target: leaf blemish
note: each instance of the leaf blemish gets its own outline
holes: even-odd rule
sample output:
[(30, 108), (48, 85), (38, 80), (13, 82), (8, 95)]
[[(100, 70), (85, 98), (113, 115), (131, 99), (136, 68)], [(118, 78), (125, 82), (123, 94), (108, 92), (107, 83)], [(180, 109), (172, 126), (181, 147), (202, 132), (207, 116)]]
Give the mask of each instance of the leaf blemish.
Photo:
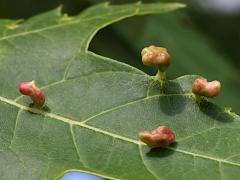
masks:
[(35, 84), (35, 81), (30, 81), (32, 82), (22, 82), (18, 84), (19, 92), (24, 95), (28, 96), (32, 99), (34, 106), (36, 106), (38, 108), (42, 109), (44, 105), (45, 101), (45, 95), (43, 91), (44, 90), (39, 89)]
[(61, 17), (60, 21), (64, 21), (65, 22), (70, 21), (74, 19), (73, 17), (68, 16), (68, 14), (63, 14), (62, 19)]
[(166, 48), (154, 46), (155, 45), (151, 45), (151, 46), (145, 48), (141, 51), (142, 59), (143, 64), (147, 66), (152, 66), (152, 67), (156, 66), (158, 68), (158, 72), (156, 75), (156, 80), (165, 80), (166, 78), (166, 71), (168, 67), (170, 64), (170, 55), (167, 50)]
[(169, 145), (174, 142), (175, 138), (175, 135), (173, 131), (171, 130), (166, 126), (160, 126), (156, 129), (151, 131), (144, 131), (139, 133), (139, 139), (148, 145), (150, 148), (165, 147)]
[(215, 80), (215, 81), (208, 82), (206, 79), (202, 78), (199, 78), (195, 80), (192, 87), (192, 92), (197, 95), (201, 96), (210, 97), (214, 97), (219, 95), (221, 90), (221, 86), (220, 82)]

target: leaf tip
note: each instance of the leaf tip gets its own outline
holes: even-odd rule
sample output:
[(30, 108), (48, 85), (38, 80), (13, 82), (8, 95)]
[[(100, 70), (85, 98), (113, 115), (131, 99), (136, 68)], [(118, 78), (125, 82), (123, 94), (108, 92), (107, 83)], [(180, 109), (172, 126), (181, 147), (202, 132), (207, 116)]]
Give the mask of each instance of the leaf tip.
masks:
[(104, 7), (109, 7), (110, 5), (110, 1), (107, 1), (103, 3)]
[(138, 1), (137, 0), (136, 5), (141, 5), (142, 3), (142, 1)]
[(20, 25), (20, 24), (24, 22), (24, 20), (22, 19), (18, 19), (20, 20), (17, 20), (12, 23), (6, 25), (6, 28), (10, 30), (12, 30), (17, 29)]
[(178, 2), (178, 7), (181, 8), (186, 8), (188, 5), (187, 4), (179, 3)]
[(62, 16), (63, 4), (61, 4), (56, 8), (56, 12), (57, 16)]

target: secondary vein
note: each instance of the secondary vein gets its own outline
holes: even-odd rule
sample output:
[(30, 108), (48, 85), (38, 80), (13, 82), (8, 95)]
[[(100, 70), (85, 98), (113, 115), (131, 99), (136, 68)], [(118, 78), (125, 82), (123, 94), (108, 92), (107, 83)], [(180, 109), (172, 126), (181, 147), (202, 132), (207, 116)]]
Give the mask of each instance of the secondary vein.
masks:
[[(56, 114), (45, 112), (44, 111), (29, 107), (19, 104), (12, 100), (10, 100), (1, 96), (0, 97), (0, 101), (17, 107), (23, 110), (29, 111), (35, 113), (41, 114), (41, 115), (67, 123), (67, 124), (79, 126), (93, 131), (99, 133), (110, 136), (114, 138), (118, 139), (131, 143), (138, 145), (146, 145), (141, 142), (137, 140), (136, 140), (106, 131), (92, 126), (90, 126), (81, 122), (79, 122), (75, 120), (60, 116)], [(207, 155), (198, 154), (191, 152), (190, 152), (176, 148), (171, 147), (167, 147), (167, 149), (180, 153), (188, 155), (195, 157), (201, 158), (205, 159), (219, 162), (232, 165), (239, 166), (240, 168), (240, 164), (226, 160), (214, 157), (206, 156)], [(157, 95), (153, 96), (156, 97), (156, 96)]]

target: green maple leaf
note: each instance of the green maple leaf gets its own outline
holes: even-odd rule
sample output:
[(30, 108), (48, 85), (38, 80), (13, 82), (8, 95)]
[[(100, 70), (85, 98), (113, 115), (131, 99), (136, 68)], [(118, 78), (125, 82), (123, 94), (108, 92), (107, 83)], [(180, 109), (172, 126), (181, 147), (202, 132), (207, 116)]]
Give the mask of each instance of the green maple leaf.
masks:
[[(239, 162), (240, 144), (238, 136), (240, 125), (238, 116), (213, 104), (206, 100), (200, 105), (196, 103), (191, 91), (192, 82), (198, 76), (188, 75), (166, 82), (154, 81), (154, 78), (133, 67), (105, 57), (100, 56), (88, 51), (88, 46), (92, 38), (98, 30), (112, 23), (131, 16), (155, 13), (164, 13), (184, 6), (176, 3), (162, 4), (135, 4), (112, 6), (105, 3), (90, 8), (75, 17), (62, 16), (57, 10), (34, 17), (25, 22), (19, 22), (7, 20), (0, 21), (0, 77), (2, 77), (0, 84), (0, 179), (12, 180), (17, 179), (56, 179), (62, 176), (65, 172), (72, 171), (86, 172), (110, 179), (136, 179), (141, 180), (166, 179), (237, 179), (240, 174)], [(138, 140), (137, 135), (139, 131), (153, 129), (160, 125), (168, 125), (176, 132), (176, 143), (167, 148), (151, 150)], [(20, 96), (17, 89), (17, 83), (23, 81), (29, 81), (34, 79), (45, 92), (47, 98), (45, 111), (35, 109), (29, 106), (30, 102), (29, 98)]]

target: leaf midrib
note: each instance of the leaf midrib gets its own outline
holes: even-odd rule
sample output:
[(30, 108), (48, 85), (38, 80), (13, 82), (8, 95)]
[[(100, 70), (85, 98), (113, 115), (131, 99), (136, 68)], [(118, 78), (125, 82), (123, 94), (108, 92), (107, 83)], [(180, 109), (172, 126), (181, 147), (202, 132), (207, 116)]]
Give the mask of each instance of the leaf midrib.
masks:
[[(48, 117), (61, 121), (70, 125), (74, 125), (94, 131), (114, 138), (118, 139), (141, 146), (145, 146), (145, 144), (140, 141), (139, 141), (126, 137), (116, 134), (88, 125), (84, 123), (86, 122), (79, 122), (75, 120), (61, 116), (57, 115), (57, 114), (45, 112), (41, 110), (38, 110), (38, 109), (25, 106), (14, 101), (1, 96), (0, 97), (0, 101), (11, 105), (19, 108), (20, 109), (39, 114), (43, 115), (44, 117)], [(216, 161), (219, 163), (223, 163), (231, 165), (239, 166), (240, 168), (240, 164), (223, 159), (208, 156), (200, 154), (198, 154), (179, 149), (180, 148), (167, 147), (167, 149), (180, 153), (192, 156), (209, 160)], [(165, 94), (155, 95), (144, 98), (125, 104), (110, 109), (97, 114), (99, 115), (103, 114), (112, 110), (131, 104), (144, 100), (148, 100), (154, 98), (162, 96), (170, 96), (181, 95), (185, 95), (189, 96), (189, 93), (185, 94)], [(93, 116), (89, 118), (87, 119), (92, 119), (93, 117)], [(98, 115), (94, 115), (95, 118)]]

